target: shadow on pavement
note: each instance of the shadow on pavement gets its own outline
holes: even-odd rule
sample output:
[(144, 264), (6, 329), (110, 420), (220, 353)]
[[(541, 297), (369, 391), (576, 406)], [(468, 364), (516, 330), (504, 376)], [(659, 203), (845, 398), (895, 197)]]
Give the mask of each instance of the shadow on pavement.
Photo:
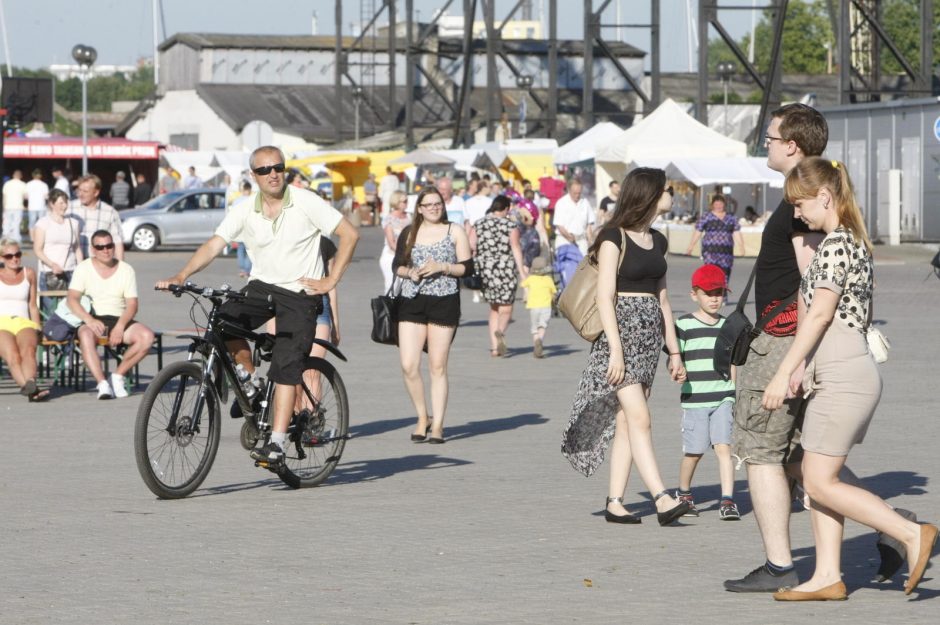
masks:
[[(474, 421), (461, 425), (449, 427), (445, 425), (445, 439), (450, 440), (510, 430), (525, 426), (545, 424), (548, 419), (539, 414), (527, 413), (508, 417), (488, 419), (479, 421)], [(398, 419), (390, 419), (362, 424), (350, 427), (350, 435), (353, 439), (381, 434), (405, 428), (414, 428), (416, 421), (416, 416)]]
[(398, 474), (413, 471), (439, 469), (473, 464), (469, 461), (435, 455), (419, 455), (414, 455), (340, 464), (324, 484), (324, 486), (366, 482), (386, 478)]

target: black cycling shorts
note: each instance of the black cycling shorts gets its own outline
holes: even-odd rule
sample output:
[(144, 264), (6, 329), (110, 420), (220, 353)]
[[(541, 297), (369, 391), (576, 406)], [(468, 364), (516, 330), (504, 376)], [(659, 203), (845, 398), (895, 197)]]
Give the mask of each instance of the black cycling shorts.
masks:
[[(242, 328), (253, 330), (260, 327), (273, 317), (276, 322), (276, 331), (268, 377), (277, 384), (300, 384), (315, 334), (317, 318), (322, 307), (321, 296), (292, 291), (253, 279), (241, 292), (250, 299), (243, 301), (228, 300), (219, 310), (219, 316), (225, 321)], [(237, 336), (227, 334), (222, 330), (225, 339), (237, 338)], [(270, 294), (272, 302), (266, 301)]]
[(398, 322), (410, 322), (420, 324), (428, 324), (449, 327), (457, 327), (460, 319), (460, 301), (459, 292), (451, 295), (437, 296), (419, 294), (411, 298), (400, 298), (398, 310)]

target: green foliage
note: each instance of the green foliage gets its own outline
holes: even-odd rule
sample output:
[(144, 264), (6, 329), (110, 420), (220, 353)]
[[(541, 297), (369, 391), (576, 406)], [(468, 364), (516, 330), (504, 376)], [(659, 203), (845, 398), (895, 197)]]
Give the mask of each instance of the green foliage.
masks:
[[(153, 70), (150, 66), (138, 69), (129, 79), (122, 74), (111, 76), (94, 77), (88, 81), (88, 110), (94, 112), (107, 112), (111, 110), (111, 102), (118, 100), (141, 100), (153, 91)], [(55, 79), (55, 101), (69, 111), (81, 111), (81, 81), (78, 77), (65, 80)], [(22, 68), (14, 68), (14, 75), (24, 77), (41, 77), (54, 78), (46, 69), (34, 70)]]
[[(902, 54), (915, 71), (920, 71), (920, 0), (885, 0), (882, 5), (882, 22), (887, 33)], [(886, 46), (882, 45), (881, 49), (882, 67), (884, 72), (891, 74), (904, 73), (901, 65), (893, 54)], [(933, 6), (934, 10), (934, 22), (933, 55), (936, 63), (940, 59), (940, 37), (936, 31), (940, 26), (940, 3), (935, 1)]]
[[(825, 0), (789, 0), (781, 50), (782, 64), (784, 73), (824, 74), (827, 69), (827, 45), (835, 45)], [(770, 62), (774, 23), (774, 16), (772, 10), (765, 10), (755, 29), (755, 64), (759, 72), (766, 73)], [(709, 72), (714, 73), (718, 62), (726, 60), (737, 62), (729, 47), (720, 38), (709, 41)], [(739, 48), (746, 53), (750, 43), (750, 33), (746, 33), (738, 44)]]

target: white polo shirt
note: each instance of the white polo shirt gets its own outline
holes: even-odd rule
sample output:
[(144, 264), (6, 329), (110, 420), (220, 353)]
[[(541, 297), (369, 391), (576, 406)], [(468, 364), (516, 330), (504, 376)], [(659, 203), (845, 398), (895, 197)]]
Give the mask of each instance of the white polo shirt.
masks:
[(568, 193), (556, 202), (553, 222), (555, 227), (562, 226), (573, 236), (580, 240), (585, 237), (587, 226), (595, 224), (595, 214), (587, 200), (582, 197), (576, 204)]
[(252, 264), (250, 278), (293, 291), (304, 290), (297, 280), (304, 278), (322, 279), (324, 270), (320, 249), (320, 237), (332, 235), (342, 219), (342, 214), (312, 191), (287, 186), (285, 190), (281, 213), (273, 220), (263, 216), (261, 193), (256, 192), (249, 199), (232, 207), (214, 233), (228, 243), (242, 241)]

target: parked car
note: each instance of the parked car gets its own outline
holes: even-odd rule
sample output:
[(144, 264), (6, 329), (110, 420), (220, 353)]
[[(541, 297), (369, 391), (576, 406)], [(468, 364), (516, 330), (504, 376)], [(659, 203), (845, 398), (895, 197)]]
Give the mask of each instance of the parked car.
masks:
[(136, 250), (148, 252), (153, 251), (159, 246), (170, 245), (201, 244), (210, 238), (225, 216), (226, 194), (224, 188), (210, 188), (173, 191), (155, 198), (135, 209), (121, 211), (123, 241), (126, 247), (132, 246)]

